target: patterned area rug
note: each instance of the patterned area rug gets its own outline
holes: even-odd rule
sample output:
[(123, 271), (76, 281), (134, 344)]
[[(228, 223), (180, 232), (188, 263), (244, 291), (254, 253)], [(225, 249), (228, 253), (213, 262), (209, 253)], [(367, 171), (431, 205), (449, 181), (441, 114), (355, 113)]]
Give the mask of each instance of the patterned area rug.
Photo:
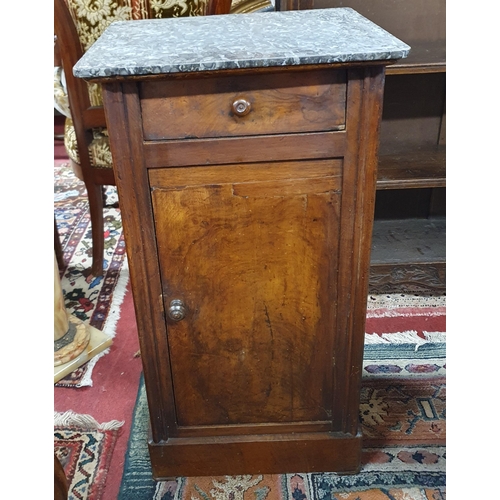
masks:
[[(56, 162), (54, 168), (54, 201), (56, 222), (62, 246), (66, 267), (60, 270), (61, 282), (67, 310), (72, 314), (112, 337), (115, 333), (115, 329), (129, 276), (120, 214), (119, 209), (114, 206), (117, 201), (116, 189), (112, 186), (107, 189), (107, 206), (104, 213), (105, 233), (104, 276), (95, 277), (91, 274), (92, 248), (90, 217), (86, 192), (83, 182), (76, 178), (69, 164)], [(58, 382), (55, 386), (66, 387), (82, 387), (92, 385), (92, 370), (99, 358), (106, 354), (107, 350)]]
[(123, 422), (113, 421), (101, 424), (97, 423), (90, 415), (80, 415), (70, 412), (64, 413), (54, 413), (54, 447), (55, 453), (62, 465), (69, 484), (68, 500), (98, 500), (102, 497), (112, 453)]
[[(179, 478), (175, 481), (155, 482), (152, 478), (147, 446), (148, 420), (147, 400), (142, 379), (139, 388), (119, 499), (124, 500), (322, 500), (444, 500), (446, 483), (445, 462), (446, 455), (445, 442), (446, 427), (445, 414), (445, 373), (446, 369), (444, 328), (445, 314), (445, 297), (397, 296), (371, 296), (369, 302), (360, 411), (360, 419), (364, 436), (363, 467), (358, 475), (342, 476), (332, 473), (300, 473), (272, 475)], [(404, 318), (408, 320), (403, 324), (414, 324), (415, 329), (398, 331), (397, 327)]]

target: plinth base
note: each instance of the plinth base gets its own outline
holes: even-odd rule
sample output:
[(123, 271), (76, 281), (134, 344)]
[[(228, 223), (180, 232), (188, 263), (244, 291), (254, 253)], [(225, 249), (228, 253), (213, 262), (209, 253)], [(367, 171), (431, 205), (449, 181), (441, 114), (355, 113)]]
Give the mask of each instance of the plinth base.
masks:
[(90, 340), (90, 333), (89, 326), (79, 319), (71, 315), (68, 317), (69, 323), (69, 327), (67, 333), (61, 338), (54, 342), (54, 366), (58, 366), (71, 361), (81, 354), (87, 346)]
[(343, 474), (359, 473), (361, 462), (362, 436), (360, 432), (356, 436), (331, 432), (318, 432), (316, 433), (297, 433), (273, 435), (226, 436), (191, 438), (171, 438), (167, 442), (157, 443), (149, 442), (149, 447), (153, 476), (157, 480), (165, 480), (172, 477), (185, 476), (209, 476), (259, 474), (280, 474), (298, 472), (335, 472)]
[(85, 327), (89, 334), (89, 341), (87, 345), (81, 353), (69, 361), (54, 367), (54, 384), (67, 375), (75, 370), (110, 346), (112, 343), (112, 338), (101, 331), (89, 325), (85, 324)]

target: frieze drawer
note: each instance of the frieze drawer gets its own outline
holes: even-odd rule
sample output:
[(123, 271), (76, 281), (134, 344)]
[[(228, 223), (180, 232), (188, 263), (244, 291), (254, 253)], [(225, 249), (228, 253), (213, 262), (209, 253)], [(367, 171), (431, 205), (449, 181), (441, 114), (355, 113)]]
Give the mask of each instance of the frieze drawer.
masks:
[(306, 72), (297, 71), (289, 75), (280, 74), (248, 75), (201, 79), (176, 79), (146, 82), (141, 85), (141, 102), (144, 139), (150, 141), (180, 139), (222, 137), (343, 130), (345, 126), (346, 92), (346, 70), (330, 70)]

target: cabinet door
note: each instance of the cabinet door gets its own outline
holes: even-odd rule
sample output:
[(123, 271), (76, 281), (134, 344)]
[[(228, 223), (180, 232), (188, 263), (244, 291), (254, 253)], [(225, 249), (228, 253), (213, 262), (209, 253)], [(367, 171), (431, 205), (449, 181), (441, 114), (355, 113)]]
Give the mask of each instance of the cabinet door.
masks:
[(149, 173), (156, 230), (165, 310), (169, 309), (172, 300), (181, 300), (186, 307), (185, 317), (177, 322), (167, 318), (169, 349), (178, 426), (331, 421), (332, 411), (332, 365), (336, 312), (336, 292), (339, 234), (339, 216), (342, 160), (331, 160), (155, 169)]

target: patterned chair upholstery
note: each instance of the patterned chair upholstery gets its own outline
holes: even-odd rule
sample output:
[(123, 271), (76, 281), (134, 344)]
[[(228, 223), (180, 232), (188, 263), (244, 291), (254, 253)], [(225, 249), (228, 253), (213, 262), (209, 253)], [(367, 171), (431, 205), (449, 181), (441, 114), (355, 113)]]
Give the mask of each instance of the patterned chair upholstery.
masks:
[[(64, 25), (72, 21), (74, 26), (70, 31), (76, 32), (79, 44), (72, 54), (84, 53), (113, 21), (119, 21), (232, 13), (243, 13), (275, 9), (270, 0), (231, 0), (202, 0), (55, 0), (56, 38), (62, 57), (62, 67), (58, 66), (54, 68), (54, 104), (56, 109), (66, 117), (64, 136), (64, 145), (77, 176), (85, 183), (89, 197), (89, 205), (92, 223), (93, 255), (92, 274), (99, 275), (103, 273), (103, 230), (102, 213), (103, 203), (95, 193), (95, 184), (100, 184), (102, 199), (102, 186), (106, 184), (115, 185), (112, 169), (112, 159), (105, 122), (100, 126), (86, 127), (80, 123), (86, 121), (81, 117), (91, 108), (102, 108), (101, 86), (97, 84), (77, 82), (80, 87), (84, 85), (88, 94), (85, 98), (86, 106), (80, 106), (82, 100), (73, 95), (71, 100), (69, 93), (77, 94), (66, 81), (67, 73), (77, 61), (64, 54), (65, 46), (76, 41), (63, 38), (76, 38), (68, 35)], [(80, 155), (78, 144), (88, 150), (88, 154)], [(72, 116), (71, 101), (77, 109), (75, 116)], [(75, 119), (81, 121), (75, 124)], [(66, 75), (64, 68), (66, 62)]]

